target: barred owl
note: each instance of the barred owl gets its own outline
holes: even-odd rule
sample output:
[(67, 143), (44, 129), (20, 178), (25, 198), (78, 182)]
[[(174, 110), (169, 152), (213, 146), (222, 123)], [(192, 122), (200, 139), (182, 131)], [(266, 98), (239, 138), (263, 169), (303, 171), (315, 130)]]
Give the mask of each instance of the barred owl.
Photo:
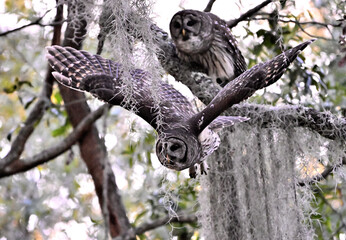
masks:
[(136, 109), (135, 113), (149, 123), (158, 132), (158, 139), (156, 143), (156, 153), (160, 162), (166, 167), (176, 170), (190, 169), (190, 176), (195, 177), (195, 165), (201, 164), (202, 174), (205, 170), (204, 159), (219, 147), (220, 140), (216, 132), (220, 128), (249, 120), (245, 117), (219, 116), (224, 110), (252, 95), (256, 90), (267, 86), (278, 80), (289, 65), (304, 48), (313, 41), (307, 41), (279, 55), (266, 63), (261, 63), (248, 70), (226, 85), (202, 111), (196, 112), (190, 103), (183, 95), (170, 85), (163, 82), (159, 84), (157, 92), (161, 104), (157, 106), (157, 100), (154, 100), (150, 74), (140, 69), (131, 70), (133, 93), (132, 106), (123, 102), (129, 96), (125, 95), (127, 86), (123, 81), (123, 71), (121, 65), (98, 55), (93, 55), (85, 51), (81, 51), (68, 47), (53, 46), (47, 48), (48, 52), (47, 59), (54, 70), (53, 75), (57, 81), (66, 86), (76, 90), (90, 92), (93, 96), (110, 104), (122, 106), (127, 109)]
[(174, 15), (170, 23), (170, 30), (172, 38), (176, 46), (178, 57), (184, 61), (200, 66), (206, 70), (208, 75), (217, 83), (223, 86), (238, 76), (246, 70), (246, 64), (244, 58), (237, 46), (237, 43), (225, 21), (221, 19), (212, 13), (202, 12), (194, 10), (183, 10)]

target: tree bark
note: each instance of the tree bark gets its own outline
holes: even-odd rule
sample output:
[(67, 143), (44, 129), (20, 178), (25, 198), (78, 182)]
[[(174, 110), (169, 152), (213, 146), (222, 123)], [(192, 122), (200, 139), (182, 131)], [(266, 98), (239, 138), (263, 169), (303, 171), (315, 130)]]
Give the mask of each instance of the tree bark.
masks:
[[(111, 237), (115, 237), (123, 235), (122, 239), (135, 239), (134, 231), (131, 230), (131, 226), (126, 215), (126, 211), (121, 199), (118, 188), (116, 184), (114, 174), (109, 166), (105, 166), (105, 162), (108, 165), (106, 148), (103, 142), (99, 137), (98, 130), (94, 124), (84, 135), (79, 141), (80, 152), (83, 159), (94, 182), (96, 193), (98, 197), (100, 206), (106, 219), (106, 227), (108, 224)], [(90, 113), (90, 109), (86, 101), (84, 94), (67, 88), (61, 85), (59, 85), (60, 92), (65, 104), (69, 119), (74, 128)], [(79, 19), (78, 29), (77, 29), (69, 23), (66, 30), (64, 39), (63, 46), (69, 46), (80, 50), (86, 32), (86, 21), (83, 19)], [(104, 194), (104, 186), (107, 186), (106, 194)], [(104, 170), (108, 170), (106, 174), (104, 174)], [(106, 184), (104, 178), (106, 175)], [(105, 195), (107, 199), (103, 199)]]

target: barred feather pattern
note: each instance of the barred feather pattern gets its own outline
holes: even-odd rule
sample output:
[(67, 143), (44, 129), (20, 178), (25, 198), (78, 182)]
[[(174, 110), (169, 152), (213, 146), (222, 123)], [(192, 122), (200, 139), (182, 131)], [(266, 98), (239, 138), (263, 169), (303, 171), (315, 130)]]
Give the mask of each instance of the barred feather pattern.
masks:
[[(156, 145), (156, 153), (160, 162), (166, 167), (180, 171), (189, 167), (192, 177), (195, 173), (195, 164), (201, 164), (201, 171), (205, 172), (207, 168), (203, 161), (207, 155), (212, 153), (218, 146), (220, 141), (214, 130), (217, 128), (248, 120), (237, 116), (230, 119), (226, 116), (220, 117), (221, 113), (231, 106), (244, 100), (253, 94), (256, 90), (267, 86), (278, 80), (291, 62), (296, 58), (298, 54), (314, 40), (309, 40), (281, 54), (269, 61), (256, 65), (226, 85), (203, 110), (197, 113), (187, 99), (170, 85), (162, 82), (155, 90), (160, 100), (159, 106), (152, 96), (151, 75), (139, 69), (129, 70), (134, 89), (133, 100), (137, 114), (154, 127), (158, 133), (158, 139)], [(127, 97), (126, 92), (126, 85), (122, 78), (124, 73), (121, 65), (110, 60), (105, 59), (97, 55), (93, 55), (85, 51), (80, 51), (67, 47), (53, 46), (47, 48), (48, 52), (47, 59), (54, 70), (53, 74), (57, 81), (70, 88), (82, 91), (87, 91), (97, 98), (114, 105), (120, 105), (127, 109), (134, 109), (122, 103)], [(163, 116), (158, 123), (158, 109)]]
[[(184, 61), (192, 64), (196, 64), (205, 69), (207, 74), (212, 78), (214, 82), (221, 85), (222, 87), (245, 71), (246, 71), (246, 62), (237, 45), (237, 41), (233, 36), (225, 21), (211, 13), (207, 13), (194, 10), (185, 10), (177, 13), (172, 19), (170, 28), (172, 37), (176, 45), (178, 57)], [(185, 29), (189, 29), (194, 26), (182, 26), (178, 31), (174, 28), (177, 21), (188, 22), (188, 18), (193, 18), (193, 21), (200, 21), (202, 28), (196, 25), (196, 29), (192, 29), (189, 37), (181, 36), (190, 34)], [(199, 40), (200, 43), (196, 44)]]
[[(127, 86), (122, 82), (123, 71), (121, 65), (98, 55), (93, 55), (85, 51), (79, 51), (69, 47), (64, 48), (59, 46), (47, 47), (48, 53), (47, 57), (50, 64), (56, 72), (52, 74), (59, 82), (68, 87), (76, 90), (90, 92), (94, 97), (114, 105), (120, 105), (124, 107), (123, 102), (126, 97), (125, 95)], [(125, 106), (129, 110), (134, 109), (136, 112), (156, 129), (160, 130), (157, 121), (157, 107), (152, 96), (153, 94), (151, 88), (153, 87), (150, 80), (150, 74), (140, 69), (135, 69), (130, 72), (132, 79), (132, 86), (135, 90), (132, 97), (133, 106)], [(162, 82), (158, 87), (157, 93), (162, 100), (160, 108), (160, 112), (163, 116), (162, 123), (179, 122), (186, 120), (194, 114), (196, 114), (190, 102), (179, 92), (170, 85)]]
[[(68, 47), (53, 46), (47, 48), (48, 52), (47, 59), (54, 70), (53, 74), (57, 81), (66, 86), (75, 90), (89, 92), (95, 97), (101, 100), (114, 105), (119, 105), (129, 110), (134, 110), (137, 115), (141, 117), (155, 128), (159, 135), (165, 135), (165, 129), (171, 129), (177, 126), (184, 125), (187, 120), (197, 113), (185, 96), (170, 85), (161, 81), (154, 94), (158, 94), (160, 101), (159, 107), (156, 103), (153, 97), (153, 93), (150, 74), (140, 69), (135, 69), (130, 72), (134, 91), (131, 102), (133, 106), (124, 105), (124, 99), (128, 97), (125, 90), (127, 86), (123, 83), (122, 78), (124, 74), (121, 65), (98, 55), (93, 55), (86, 51), (81, 51)], [(201, 162), (216, 149), (218, 148), (220, 142), (218, 134), (213, 130), (219, 128), (221, 123), (226, 126), (230, 126), (236, 123), (247, 120), (247, 118), (239, 117), (221, 117), (213, 122), (200, 134), (199, 139), (202, 148), (201, 159), (198, 161)], [(160, 117), (157, 116), (160, 112)]]

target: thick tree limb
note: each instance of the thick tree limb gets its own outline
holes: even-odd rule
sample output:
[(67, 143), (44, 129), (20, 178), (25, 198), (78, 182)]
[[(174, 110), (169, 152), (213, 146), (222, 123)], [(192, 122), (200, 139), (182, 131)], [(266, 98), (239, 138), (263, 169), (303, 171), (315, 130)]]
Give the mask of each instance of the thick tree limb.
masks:
[[(105, 161), (107, 157), (106, 148), (103, 141), (100, 139), (98, 131), (96, 127), (92, 125), (79, 141), (79, 146), (82, 157), (94, 182), (96, 193), (98, 197), (100, 206), (104, 215), (105, 221), (107, 221), (106, 226), (109, 226), (110, 234), (112, 238), (119, 236), (127, 235), (127, 239), (135, 239), (134, 233), (129, 235), (127, 234), (133, 232), (132, 228), (126, 215), (126, 211), (121, 199), (115, 180), (115, 176), (110, 167), (108, 161)], [(89, 114), (90, 110), (86, 102), (84, 94), (59, 85), (60, 92), (65, 104), (70, 121), (73, 127), (76, 128), (81, 121)], [(69, 23), (66, 29), (63, 45), (80, 49), (86, 33), (86, 22), (83, 15), (79, 15), (78, 23), (78, 27)], [(71, 13), (71, 8), (77, 8), (79, 13), (87, 9), (83, 3), (84, 2), (76, 2), (76, 5), (69, 4), (69, 13)], [(107, 172), (105, 174), (104, 172), (106, 168)], [(103, 187), (107, 187), (106, 191)]]
[(320, 112), (314, 109), (298, 106), (290, 106), (270, 107), (262, 105), (250, 104), (240, 104), (232, 107), (228, 112), (232, 115), (237, 115), (249, 117), (250, 119), (247, 123), (258, 125), (263, 128), (273, 126), (285, 128), (290, 127), (306, 127), (318, 133), (324, 137), (333, 140), (346, 141), (346, 119), (341, 117), (340, 118), (328, 112)]
[[(1, 160), (0, 165), (0, 169), (5, 167), (12, 162), (19, 160), (20, 156), (24, 150), (26, 142), (31, 135), (35, 128), (35, 126), (42, 118), (47, 107), (51, 104), (50, 99), (54, 79), (51, 73), (53, 71), (49, 65), (47, 68), (47, 72), (42, 89), (39, 100), (35, 105), (29, 115), (12, 144), (9, 153)], [(53, 34), (52, 45), (60, 44), (61, 28), (61, 24), (55, 26)], [(61, 20), (63, 16), (62, 5), (57, 7), (57, 12), (55, 18), (57, 22)]]
[(22, 172), (24, 172), (37, 166), (47, 162), (51, 160), (60, 155), (69, 149), (78, 141), (85, 132), (89, 130), (90, 126), (98, 119), (103, 115), (105, 109), (109, 108), (106, 104), (100, 107), (100, 108), (86, 116), (70, 134), (59, 143), (55, 144), (53, 147), (48, 148), (41, 152), (29, 158), (25, 159), (19, 159), (11, 162), (6, 166), (0, 169), (0, 178), (16, 174)]
[[(266, 127), (275, 126), (285, 128), (289, 126), (302, 127), (308, 128), (318, 133), (322, 136), (326, 138), (345, 142), (346, 136), (346, 119), (337, 117), (331, 113), (319, 112), (316, 110), (299, 106), (293, 106), (271, 107), (260, 105), (246, 103), (233, 106), (227, 112), (228, 115), (238, 115), (251, 118), (248, 124), (260, 125), (259, 127)], [(164, 55), (160, 55), (161, 64), (168, 73), (175, 77), (176, 80), (181, 82), (188, 86), (193, 93), (206, 105), (211, 101), (218, 92), (220, 88), (214, 85), (207, 76), (193, 72), (188, 65), (184, 63), (176, 56), (174, 44), (170, 42), (170, 39), (162, 39), (159, 43), (160, 48), (164, 51)], [(331, 166), (325, 170), (320, 177), (316, 177), (313, 181), (319, 181), (326, 177), (335, 168)]]
[(232, 20), (228, 21), (227, 24), (229, 28), (232, 28), (236, 26), (239, 22), (243, 21), (257, 13), (259, 10), (266, 6), (270, 3), (274, 1), (272, 0), (267, 0), (265, 1), (253, 8), (249, 10), (245, 13), (240, 16), (239, 18)]
[(135, 231), (136, 235), (140, 235), (147, 231), (149, 231), (158, 227), (165, 225), (169, 223), (197, 223), (197, 218), (195, 215), (183, 213), (177, 213), (177, 216), (173, 217), (167, 215), (167, 216), (157, 219), (154, 221), (145, 223), (136, 228)]
[[(238, 115), (251, 118), (251, 122), (255, 124), (262, 122), (263, 126), (277, 123), (284, 127), (288, 124), (296, 123), (297, 126), (306, 127), (317, 132), (322, 136), (331, 139), (346, 139), (346, 122), (344, 118), (338, 118), (332, 114), (323, 112), (319, 112), (313, 109), (295, 106), (275, 107), (268, 108), (267, 106), (259, 105), (244, 104), (242, 105), (236, 105), (228, 110), (228, 114), (233, 115)], [(157, 42), (163, 53), (158, 55), (158, 56), (164, 69), (177, 80), (188, 86), (194, 95), (200, 99), (206, 106), (212, 100), (219, 91), (220, 87), (215, 85), (207, 76), (193, 72), (186, 63), (182, 62), (176, 55), (174, 45), (171, 40), (162, 38)]]

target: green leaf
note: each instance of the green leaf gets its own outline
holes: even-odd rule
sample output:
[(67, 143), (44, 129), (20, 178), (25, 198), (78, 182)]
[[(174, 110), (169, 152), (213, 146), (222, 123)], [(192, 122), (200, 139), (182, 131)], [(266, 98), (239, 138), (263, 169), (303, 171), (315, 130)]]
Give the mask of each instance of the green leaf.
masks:
[(64, 125), (57, 128), (53, 130), (51, 134), (52, 134), (53, 137), (57, 137), (63, 135), (69, 130), (70, 126), (70, 125), (69, 121), (66, 121)]
[(56, 91), (52, 94), (51, 99), (52, 103), (60, 105), (60, 103), (61, 105), (63, 100), (61, 95), (59, 91)]
[(144, 212), (139, 213), (136, 217), (134, 221), (134, 224), (137, 224), (138, 220), (139, 220), (149, 211), (147, 210), (142, 211)]

